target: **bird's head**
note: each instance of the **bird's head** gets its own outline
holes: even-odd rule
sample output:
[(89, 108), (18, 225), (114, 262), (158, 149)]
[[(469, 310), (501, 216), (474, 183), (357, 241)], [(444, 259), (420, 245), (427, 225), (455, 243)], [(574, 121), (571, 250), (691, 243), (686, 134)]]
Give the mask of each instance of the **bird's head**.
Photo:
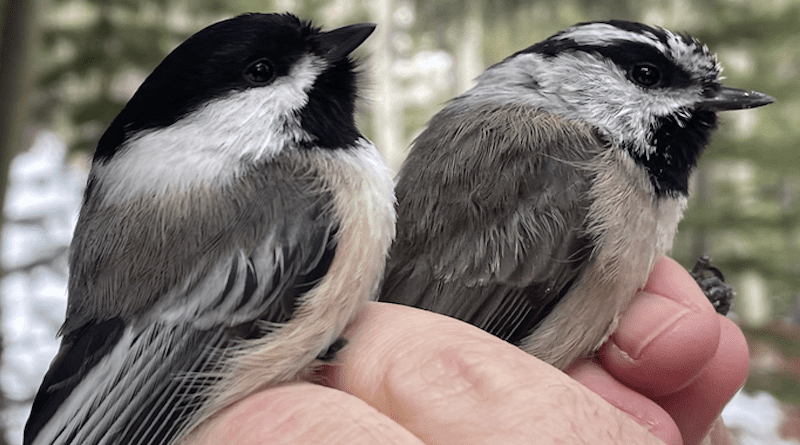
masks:
[(266, 161), (286, 150), (305, 147), (344, 148), (352, 146), (362, 137), (356, 126), (354, 114), (357, 91), (357, 74), (354, 61), (348, 55), (373, 32), (374, 24), (360, 24), (324, 31), (289, 14), (246, 14), (213, 24), (193, 35), (172, 51), (145, 80), (99, 141), (94, 157), (95, 179), (113, 178), (120, 189), (140, 187), (157, 194), (166, 189), (179, 190), (198, 181), (224, 183), (225, 176), (240, 167)]
[(478, 85), (462, 97), (485, 100), (528, 103), (567, 118), (592, 125), (615, 146), (624, 149), (639, 163), (647, 168), (657, 194), (687, 194), (689, 173), (716, 126), (718, 111), (751, 108), (771, 103), (773, 99), (767, 95), (725, 87), (720, 82), (721, 67), (709, 49), (690, 36), (633, 22), (605, 21), (578, 24), (514, 54), (490, 68), (478, 78)]

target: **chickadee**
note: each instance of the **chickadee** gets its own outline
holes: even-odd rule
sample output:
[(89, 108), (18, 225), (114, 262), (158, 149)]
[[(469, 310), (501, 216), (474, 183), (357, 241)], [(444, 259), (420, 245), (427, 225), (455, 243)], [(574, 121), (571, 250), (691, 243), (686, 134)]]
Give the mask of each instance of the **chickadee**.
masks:
[(623, 20), (579, 24), (504, 59), (478, 77), (476, 86), (453, 100), (431, 120), (425, 131), (416, 140), (400, 172), (396, 191), (398, 202), (397, 237), (392, 247), (380, 299), (428, 309), (467, 321), (514, 344), (560, 369), (598, 348), (616, 327), (618, 317), (645, 282), (656, 260), (671, 249), (676, 228), (686, 206), (690, 173), (717, 124), (718, 111), (753, 108), (774, 102), (770, 96), (720, 85), (720, 68), (713, 53), (690, 36)]
[(337, 341), (342, 330), (363, 303), (376, 295), (394, 229), (393, 180), (374, 146), (359, 133), (354, 120), (357, 80), (355, 65), (348, 55), (372, 33), (375, 24), (357, 24), (325, 32), (289, 14), (247, 14), (211, 25), (189, 38), (168, 55), (145, 81), (102, 136), (96, 150), (70, 252), (69, 300), (61, 347), (38, 392), (25, 431), (24, 444), (172, 444), (182, 439), (194, 426), (223, 407), (259, 389), (301, 376)]

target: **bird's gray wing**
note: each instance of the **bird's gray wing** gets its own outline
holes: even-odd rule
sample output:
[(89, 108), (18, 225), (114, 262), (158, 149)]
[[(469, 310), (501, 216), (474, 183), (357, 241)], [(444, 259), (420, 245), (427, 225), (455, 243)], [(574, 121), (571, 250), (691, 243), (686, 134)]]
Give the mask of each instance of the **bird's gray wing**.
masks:
[(596, 242), (586, 232), (586, 217), (592, 200), (589, 191), (593, 175), (587, 167), (589, 160), (601, 154), (607, 145), (590, 129), (527, 106), (485, 105), (473, 108), (460, 107), (455, 103), (434, 118), (426, 131), (417, 139), (401, 172), (396, 190), (398, 202), (398, 233), (390, 254), (380, 300), (419, 307), (458, 318), (514, 343), (526, 337), (580, 278), (592, 260)]
[[(35, 398), (32, 413), (26, 426), (24, 444), (170, 444), (207, 397), (207, 390), (216, 380), (225, 348), (247, 338), (266, 335), (265, 329), (290, 319), (301, 297), (327, 273), (335, 252), (337, 227), (330, 210), (328, 192), (310, 193), (314, 188), (312, 175), (298, 174), (292, 166), (271, 165), (223, 191), (209, 209), (208, 202), (140, 202), (135, 205), (83, 209), (73, 248), (69, 310), (61, 348)], [(117, 315), (103, 318), (95, 306), (106, 299), (115, 303), (104, 312)], [(126, 300), (131, 294), (150, 300), (147, 308), (136, 302)], [(88, 301), (81, 292), (109, 292)], [(150, 212), (140, 212), (139, 204), (158, 206)], [(136, 307), (136, 317), (120, 309)], [(158, 237), (147, 230), (158, 226)]]

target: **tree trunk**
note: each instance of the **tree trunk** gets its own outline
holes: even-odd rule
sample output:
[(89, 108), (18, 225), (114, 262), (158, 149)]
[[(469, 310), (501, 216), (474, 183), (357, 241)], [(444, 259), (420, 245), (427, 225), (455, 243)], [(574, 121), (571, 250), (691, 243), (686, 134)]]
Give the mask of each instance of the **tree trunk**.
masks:
[(483, 51), (483, 11), (482, 7), (483, 3), (481, 0), (469, 0), (466, 5), (466, 10), (463, 20), (463, 25), (461, 31), (461, 38), (456, 49), (457, 53), (455, 62), (456, 66), (456, 70), (457, 94), (461, 94), (473, 86), (475, 78), (483, 71), (484, 67), (483, 59), (482, 55)]
[[(4, 199), (7, 188), (10, 163), (14, 156), (30, 138), (28, 131), (30, 92), (32, 88), (31, 57), (34, 47), (33, 42), (35, 18), (35, 0), (6, 0), (2, 5), (2, 34), (0, 38), (0, 60), (2, 64), (0, 68), (0, 209), (4, 209)], [(4, 411), (9, 404), (4, 392), (0, 396), (0, 412)], [(5, 428), (0, 422), (0, 445), (7, 444)], [(0, 336), (0, 357), (2, 354), (2, 340)]]
[(370, 3), (372, 16), (379, 25), (375, 31), (373, 51), (371, 58), (374, 67), (371, 80), (375, 88), (376, 95), (371, 104), (373, 111), (373, 138), (376, 145), (389, 167), (397, 172), (404, 157), (403, 150), (403, 110), (404, 102), (395, 78), (392, 74), (392, 66), (393, 60), (391, 43), (393, 0), (376, 0)]

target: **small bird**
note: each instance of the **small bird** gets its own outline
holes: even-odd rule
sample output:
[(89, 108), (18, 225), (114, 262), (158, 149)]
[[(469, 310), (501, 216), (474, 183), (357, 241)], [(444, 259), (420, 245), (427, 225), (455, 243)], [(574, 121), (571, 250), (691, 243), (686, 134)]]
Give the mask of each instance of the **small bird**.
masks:
[(329, 356), (343, 344), (339, 334), (365, 301), (377, 296), (387, 253), (393, 237), (395, 213), (392, 176), (373, 145), (357, 129), (354, 118), (358, 73), (350, 53), (373, 32), (375, 24), (356, 24), (325, 32), (292, 15), (251, 13), (218, 22), (196, 33), (170, 53), (151, 73), (98, 141), (69, 255), (68, 305), (60, 350), (43, 380), (25, 429), (24, 444), (173, 444), (183, 439), (203, 418), (257, 390), (310, 373), (317, 358)]
[(431, 121), (414, 143), (397, 179), (397, 236), (391, 249), (380, 300), (419, 307), (468, 321), (561, 369), (598, 348), (615, 328), (619, 317), (637, 290), (643, 287), (656, 260), (671, 249), (673, 238), (686, 205), (690, 174), (717, 124), (717, 112), (758, 107), (775, 101), (768, 95), (726, 87), (720, 83), (721, 67), (709, 49), (690, 36), (633, 22), (613, 20), (578, 24), (520, 51), (485, 70), (473, 88), (452, 100)]

